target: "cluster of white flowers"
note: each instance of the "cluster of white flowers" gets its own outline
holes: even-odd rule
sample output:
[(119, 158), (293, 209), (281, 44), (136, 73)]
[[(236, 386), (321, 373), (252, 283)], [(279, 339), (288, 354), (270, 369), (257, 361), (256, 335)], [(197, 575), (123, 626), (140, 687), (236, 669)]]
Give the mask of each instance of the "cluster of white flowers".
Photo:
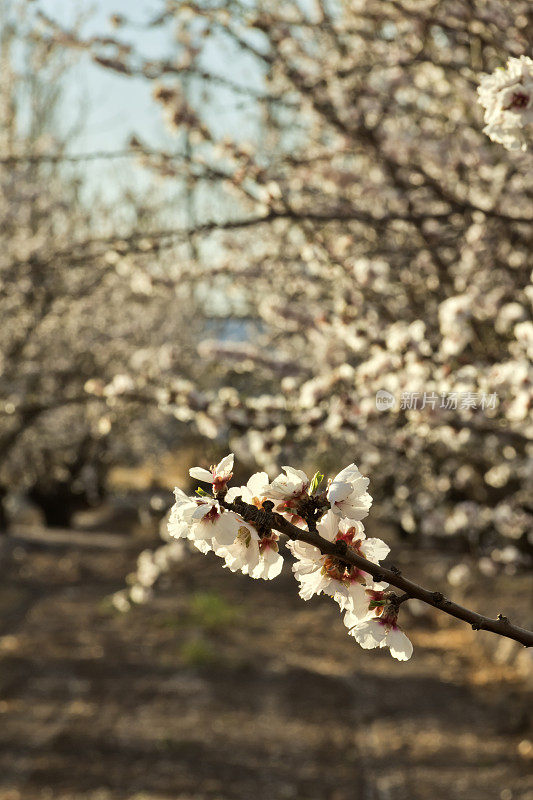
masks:
[[(281, 574), (283, 558), (279, 550), (279, 534), (263, 524), (268, 517), (259, 511), (274, 511), (298, 529), (317, 533), (328, 543), (342, 542), (348, 550), (376, 564), (388, 555), (389, 547), (379, 539), (366, 537), (361, 520), (368, 515), (372, 500), (367, 491), (369, 480), (362, 476), (355, 464), (350, 464), (330, 481), (326, 489), (320, 489), (323, 476), (317, 474), (311, 479), (302, 471), (286, 465), (281, 474), (270, 483), (265, 471), (252, 475), (246, 486), (227, 488), (232, 476), (234, 457), (232, 453), (211, 469), (191, 468), (190, 476), (212, 486), (212, 495), (199, 488), (195, 497), (189, 497), (177, 487), (168, 525), (169, 536), (179, 539), (187, 538), (203, 553), (214, 552), (232, 572), (240, 571), (253, 578), (272, 579)], [(301, 599), (308, 600), (314, 595), (325, 594), (333, 598), (344, 614), (344, 622), (350, 633), (363, 648), (388, 647), (397, 660), (409, 660), (413, 649), (410, 641), (397, 625), (398, 605), (387, 591), (388, 584), (375, 581), (370, 574), (338, 557), (324, 554), (320, 548), (296, 537), (285, 544), (295, 559), (292, 569), (299, 586)]]
[(533, 60), (525, 55), (518, 58), (509, 58), (506, 69), (499, 68), (492, 74), (483, 76), (478, 89), (479, 101), (485, 110), (484, 119), (486, 124), (484, 131), (491, 140), (503, 144), (507, 150), (527, 149), (526, 129), (533, 124)]
[(113, 606), (117, 611), (126, 612), (130, 610), (132, 606), (148, 602), (153, 596), (153, 590), (160, 577), (168, 572), (174, 564), (181, 562), (186, 556), (185, 542), (172, 538), (154, 550), (148, 549), (142, 551), (138, 556), (136, 568), (127, 578), (128, 587), (114, 593), (110, 598)]

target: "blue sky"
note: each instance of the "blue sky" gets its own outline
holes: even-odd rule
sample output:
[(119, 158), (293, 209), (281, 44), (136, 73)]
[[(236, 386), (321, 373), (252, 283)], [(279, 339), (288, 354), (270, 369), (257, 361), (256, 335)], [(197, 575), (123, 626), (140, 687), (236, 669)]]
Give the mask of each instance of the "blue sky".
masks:
[[(169, 150), (179, 146), (179, 141), (165, 130), (160, 106), (152, 100), (153, 85), (147, 80), (125, 77), (101, 68), (84, 55), (69, 76), (64, 120), (67, 126), (76, 118), (82, 106), (86, 111), (84, 130), (71, 148), (76, 153), (121, 150), (133, 132), (152, 146), (163, 146)], [(149, 57), (162, 57), (176, 55), (172, 27), (166, 26), (148, 30), (141, 24), (161, 11), (163, 4), (157, 0), (95, 0), (91, 4), (85, 0), (37, 0), (34, 6), (67, 28), (82, 14), (85, 21), (82, 29), (85, 34), (112, 35), (134, 45), (140, 52)], [(147, 174), (132, 161), (121, 159), (104, 162), (91, 162), (86, 170), (90, 187), (102, 190), (107, 197), (118, 196), (123, 188), (146, 185)], [(257, 135), (257, 120), (247, 112), (235, 110), (230, 93), (218, 87), (209, 102), (207, 120), (216, 133), (234, 135), (241, 140), (252, 139)], [(226, 42), (220, 41), (209, 45), (202, 65), (211, 72), (229, 77), (235, 82), (261, 89), (262, 75), (247, 64), (245, 58)], [(137, 26), (114, 29), (108, 20), (113, 13), (121, 14), (135, 22)]]
[[(169, 142), (162, 125), (160, 107), (151, 99), (151, 84), (142, 79), (124, 77), (94, 65), (87, 57), (83, 57), (80, 64), (72, 73), (70, 107), (72, 113), (82, 101), (87, 103), (88, 113), (86, 129), (77, 146), (78, 150), (105, 150), (120, 147), (128, 138), (130, 133), (136, 131), (154, 143)], [(81, 12), (89, 18), (82, 28), (86, 34), (111, 34), (132, 43), (145, 55), (155, 57), (176, 54), (176, 48), (169, 26), (146, 30), (140, 24), (160, 11), (163, 4), (157, 0), (98, 0), (90, 4), (83, 0), (37, 0), (35, 6), (63, 25), (68, 26)], [(206, 66), (214, 73), (230, 76), (234, 81), (260, 88), (261, 79), (226, 42), (219, 42), (209, 47)], [(218, 129), (217, 133), (228, 132), (254, 136), (255, 124), (231, 109), (230, 95), (217, 87), (217, 107), (212, 110), (210, 122)], [(138, 28), (113, 29), (108, 20), (112, 13), (121, 14), (139, 23)]]
[[(134, 129), (149, 137), (158, 137), (161, 133), (161, 117), (156, 105), (151, 98), (151, 88), (146, 81), (121, 76), (94, 65), (89, 58), (83, 56), (80, 63), (72, 72), (69, 83), (69, 106), (66, 110), (66, 116), (75, 114), (81, 103), (86, 104), (88, 113), (84, 132), (76, 144), (76, 151), (110, 150), (119, 149)], [(83, 0), (39, 0), (35, 5), (67, 28), (81, 12), (89, 18), (82, 28), (86, 34), (105, 34), (122, 35), (111, 27), (109, 20), (111, 13), (131, 14), (133, 4), (136, 19), (142, 20), (155, 7), (154, 3), (138, 1), (135, 5), (129, 0), (98, 0), (90, 4)], [(145, 53), (168, 51), (171, 43), (168, 31), (157, 29), (151, 32), (141, 31), (127, 32), (125, 38), (141, 48)]]

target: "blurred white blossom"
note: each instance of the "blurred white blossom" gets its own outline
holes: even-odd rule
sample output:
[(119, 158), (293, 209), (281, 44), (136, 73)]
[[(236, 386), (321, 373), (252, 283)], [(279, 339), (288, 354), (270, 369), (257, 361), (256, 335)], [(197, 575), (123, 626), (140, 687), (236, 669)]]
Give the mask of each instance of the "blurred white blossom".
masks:
[(489, 75), (482, 76), (478, 90), (479, 100), (484, 109), (485, 132), (491, 140), (503, 144), (506, 149), (511, 150), (519, 149), (523, 151), (527, 149), (528, 137), (526, 129), (533, 124), (533, 59), (523, 55), (518, 58), (509, 58), (505, 69), (499, 68)]

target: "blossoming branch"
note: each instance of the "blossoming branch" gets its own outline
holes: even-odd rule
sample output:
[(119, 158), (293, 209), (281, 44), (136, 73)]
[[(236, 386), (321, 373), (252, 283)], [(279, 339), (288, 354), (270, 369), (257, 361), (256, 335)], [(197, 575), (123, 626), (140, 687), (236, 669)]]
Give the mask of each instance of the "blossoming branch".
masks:
[[(367, 490), (369, 482), (352, 462), (324, 487), (324, 476), (317, 473), (310, 480), (303, 471), (287, 466), (272, 483), (265, 472), (254, 473), (245, 486), (228, 488), (232, 476), (234, 457), (231, 453), (210, 470), (192, 468), (189, 475), (211, 487), (211, 494), (199, 488), (195, 497), (189, 497), (177, 487), (168, 526), (170, 536), (179, 539), (187, 538), (203, 553), (214, 552), (232, 572), (240, 571), (256, 579), (273, 579), (281, 573), (284, 559), (280, 551), (280, 535), (287, 537), (286, 548), (294, 558), (292, 570), (299, 585), (299, 593), (304, 601), (321, 594), (329, 595), (338, 605), (349, 633), (364, 649), (388, 647), (393, 657), (401, 661), (410, 659), (413, 651), (412, 644), (398, 623), (401, 604), (412, 598), (420, 600), (448, 614), (471, 624), (475, 630), (484, 629), (515, 640), (527, 646), (533, 645), (533, 633), (512, 624), (502, 615), (492, 619), (465, 608), (408, 580), (395, 567), (387, 568), (380, 563), (391, 552), (386, 543), (377, 538), (367, 538), (362, 521), (369, 513), (372, 499)], [(401, 595), (394, 593), (393, 587), (402, 591)]]

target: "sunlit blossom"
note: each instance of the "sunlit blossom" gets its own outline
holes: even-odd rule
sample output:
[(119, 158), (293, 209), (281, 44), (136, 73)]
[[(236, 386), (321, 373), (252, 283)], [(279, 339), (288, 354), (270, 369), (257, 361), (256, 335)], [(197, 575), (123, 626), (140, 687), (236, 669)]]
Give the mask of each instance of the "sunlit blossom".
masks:
[[(362, 619), (368, 614), (368, 598), (364, 589), (369, 588), (383, 589), (387, 584), (376, 584), (371, 575), (358, 568), (332, 556), (325, 555), (316, 547), (306, 542), (294, 541), (286, 545), (296, 559), (293, 569), (294, 575), (300, 585), (300, 596), (305, 600), (309, 600), (312, 596), (323, 593), (330, 595), (340, 605), (341, 609), (348, 609)], [(343, 541), (356, 553), (375, 563), (386, 557), (390, 548), (380, 539), (371, 538), (367, 539), (361, 522), (345, 518), (341, 520), (333, 511), (329, 511), (317, 526), (318, 533), (329, 542)]]
[(349, 633), (363, 649), (371, 649), (388, 647), (392, 656), (399, 661), (405, 661), (411, 658), (413, 650), (413, 645), (397, 623), (397, 612), (392, 610), (384, 612), (381, 616), (361, 621), (357, 616), (350, 612), (345, 615), (344, 622), (349, 629)]
[(223, 490), (230, 479), (231, 480), (235, 454), (231, 453), (220, 461), (216, 466), (212, 467), (210, 471), (206, 469), (198, 467), (194, 467), (189, 470), (190, 476), (200, 481), (207, 483), (211, 483), (215, 492)]
[(372, 502), (372, 498), (367, 491), (369, 479), (362, 476), (356, 465), (352, 463), (336, 475), (328, 488), (327, 495), (331, 508), (336, 514), (348, 517), (352, 520), (360, 521), (368, 515)]
[[(272, 579), (278, 576), (283, 566), (283, 558), (279, 551), (278, 536), (273, 532), (266, 536), (260, 536), (253, 527), (243, 522), (234, 541), (231, 545), (214, 550), (216, 554), (223, 558), (227, 567), (232, 571), (240, 571), (254, 578)], [(225, 499), (229, 504), (239, 497), (245, 502), (258, 508), (262, 506), (264, 489), (268, 484), (268, 476), (264, 471), (252, 475), (245, 486), (229, 488)]]
[(178, 538), (187, 538), (192, 541), (195, 546), (204, 553), (217, 547), (226, 546), (233, 543), (237, 535), (242, 522), (237, 515), (232, 512), (224, 510), (214, 498), (207, 497), (189, 498), (179, 488), (175, 488), (175, 503), (171, 510), (168, 526), (169, 535)]
[(283, 466), (284, 474), (282, 473), (263, 489), (263, 498), (274, 500), (276, 512), (284, 514), (291, 522), (298, 524), (301, 518), (298, 512), (298, 507), (303, 498), (306, 496), (309, 488), (310, 482), (306, 474), (302, 471), (289, 466)]

